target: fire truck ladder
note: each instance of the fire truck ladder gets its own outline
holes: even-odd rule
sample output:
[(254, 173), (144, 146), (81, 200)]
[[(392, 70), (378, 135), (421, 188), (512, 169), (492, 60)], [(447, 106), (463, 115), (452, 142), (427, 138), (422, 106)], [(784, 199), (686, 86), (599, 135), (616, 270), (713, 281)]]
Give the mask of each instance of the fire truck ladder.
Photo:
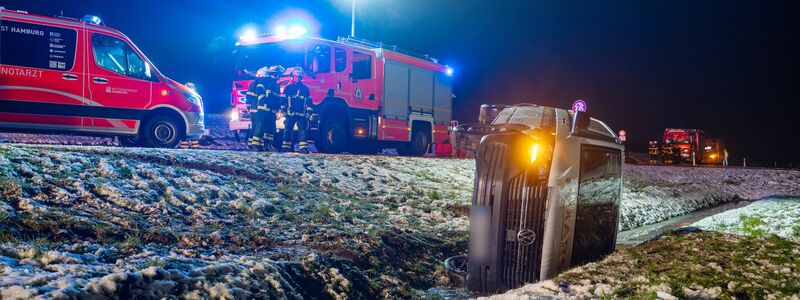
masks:
[(430, 61), (438, 64), (439, 60), (427, 54), (421, 54), (407, 50), (399, 48), (395, 45), (387, 45), (381, 42), (376, 42), (364, 39), (352, 37), (343, 37), (339, 36), (337, 42), (367, 47), (377, 49), (384, 49), (389, 50), (403, 54), (414, 57)]

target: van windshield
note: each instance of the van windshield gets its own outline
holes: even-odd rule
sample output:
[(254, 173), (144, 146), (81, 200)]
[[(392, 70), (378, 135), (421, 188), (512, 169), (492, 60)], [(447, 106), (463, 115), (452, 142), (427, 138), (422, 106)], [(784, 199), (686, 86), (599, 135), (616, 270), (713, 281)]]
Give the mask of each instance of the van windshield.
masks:
[(301, 40), (291, 40), (282, 42), (251, 45), (237, 46), (234, 53), (236, 57), (237, 65), (237, 77), (242, 78), (253, 77), (258, 69), (267, 66), (273, 66), (278, 65), (287, 68), (299, 66), (303, 66), (305, 61), (305, 43)]

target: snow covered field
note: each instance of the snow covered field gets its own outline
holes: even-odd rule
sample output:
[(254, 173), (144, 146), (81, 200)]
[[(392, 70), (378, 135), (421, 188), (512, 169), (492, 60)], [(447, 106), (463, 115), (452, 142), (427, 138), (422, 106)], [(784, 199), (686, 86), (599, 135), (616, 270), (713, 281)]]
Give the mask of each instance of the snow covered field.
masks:
[[(414, 297), (421, 290), (448, 283), (441, 266), (442, 260), (466, 250), (469, 205), (472, 191), (473, 161), (375, 156), (277, 154), (229, 151), (138, 149), (134, 148), (31, 145), (0, 145), (0, 298), (15, 296), (147, 296), (277, 298), (329, 297), (336, 298)], [(799, 195), (800, 172), (791, 171), (660, 167), (627, 165), (621, 217), (621, 229), (657, 222), (683, 213), (737, 198), (754, 199), (770, 195)]]
[(691, 232), (676, 234), (670, 234), (642, 245), (617, 251), (601, 261), (587, 264), (567, 271), (551, 280), (533, 284), (490, 297), (499, 300), (526, 299), (545, 299), (553, 297), (560, 299), (614, 299), (621, 298), (644, 299), (800, 299), (800, 259), (800, 244), (793, 243), (775, 236), (759, 237), (731, 235), (714, 232)]
[(738, 199), (755, 200), (773, 196), (800, 196), (800, 171), (786, 170), (727, 168), (703, 168), (633, 165), (626, 165), (621, 214), (620, 230), (625, 230), (661, 221), (695, 211), (699, 209)]
[(99, 147), (31, 146), (0, 145), (0, 224), (0, 297), (45, 295), (56, 297), (102, 295), (206, 297), (279, 298), (331, 297), (372, 298), (387, 295), (410, 297), (414, 289), (430, 288), (439, 280), (441, 260), (466, 248), (466, 204), (471, 196), (472, 161), (386, 157), (273, 154), (255, 154), (250, 152), (134, 149)]
[(800, 198), (775, 198), (755, 202), (745, 207), (731, 210), (712, 216), (706, 218), (692, 225), (705, 230), (712, 230), (727, 233), (749, 235), (753, 236), (776, 235), (795, 242), (800, 242)]
[[(112, 146), (119, 145), (114, 137), (91, 136), (81, 136), (50, 134), (38, 134), (7, 132), (0, 132), (0, 143), (44, 144), (49, 145), (73, 145), (96, 146)], [(243, 141), (237, 142), (234, 133), (228, 130), (228, 116), (221, 114), (207, 114), (205, 117), (206, 128), (210, 134), (208, 139), (204, 140), (204, 145), (201, 146), (202, 149), (217, 150), (246, 150), (247, 146)]]

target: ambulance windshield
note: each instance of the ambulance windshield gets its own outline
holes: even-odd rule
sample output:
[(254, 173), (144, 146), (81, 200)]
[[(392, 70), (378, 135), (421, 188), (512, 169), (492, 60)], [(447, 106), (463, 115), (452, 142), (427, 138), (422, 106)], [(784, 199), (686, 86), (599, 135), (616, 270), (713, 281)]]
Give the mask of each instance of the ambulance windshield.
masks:
[(303, 42), (299, 41), (283, 41), (285, 42), (251, 45), (237, 46), (235, 52), (237, 63), (237, 76), (241, 78), (252, 78), (259, 68), (278, 65), (287, 68), (304, 65), (305, 51), (305, 46)]

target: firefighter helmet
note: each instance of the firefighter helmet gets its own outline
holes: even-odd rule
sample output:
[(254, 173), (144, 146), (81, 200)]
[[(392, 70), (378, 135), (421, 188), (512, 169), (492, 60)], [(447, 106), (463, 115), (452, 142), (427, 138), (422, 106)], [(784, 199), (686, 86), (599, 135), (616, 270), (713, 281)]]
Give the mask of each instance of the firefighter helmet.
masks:
[(271, 66), (267, 69), (267, 73), (270, 74), (276, 74), (281, 72), (279, 66)]
[(302, 80), (304, 71), (303, 70), (301, 67), (294, 67), (292, 71), (292, 75), (295, 80), (296, 81), (300, 81)]
[(268, 69), (267, 67), (263, 67), (259, 69), (258, 69), (256, 73), (256, 77), (266, 77), (268, 73)]

